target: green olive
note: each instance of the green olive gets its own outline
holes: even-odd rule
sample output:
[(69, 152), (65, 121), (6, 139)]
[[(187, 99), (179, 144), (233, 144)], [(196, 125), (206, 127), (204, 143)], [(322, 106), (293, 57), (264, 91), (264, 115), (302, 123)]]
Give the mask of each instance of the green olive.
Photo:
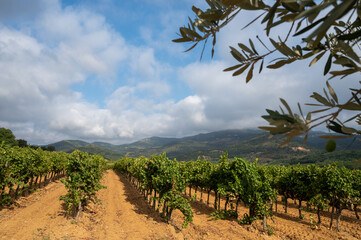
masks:
[(325, 147), (327, 152), (333, 152), (336, 148), (336, 142), (333, 140), (329, 140), (326, 145), (326, 147)]

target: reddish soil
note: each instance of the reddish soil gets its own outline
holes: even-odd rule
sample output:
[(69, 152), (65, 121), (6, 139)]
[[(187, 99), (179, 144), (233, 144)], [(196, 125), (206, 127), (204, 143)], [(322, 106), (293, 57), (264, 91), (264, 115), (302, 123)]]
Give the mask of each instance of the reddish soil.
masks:
[[(305, 212), (305, 219), (298, 219), (298, 210), (295, 205), (290, 204), (287, 215), (283, 213), (283, 205), (278, 204), (278, 213), (275, 214), (274, 221), (268, 221), (275, 231), (271, 237), (262, 232), (262, 221), (257, 221), (251, 225), (240, 225), (234, 220), (212, 220), (210, 213), (214, 212), (213, 208), (200, 202), (199, 191), (197, 201), (192, 203), (194, 214), (194, 220), (186, 229), (182, 228), (183, 219), (181, 213), (177, 211), (173, 214), (173, 218), (169, 224), (165, 223), (163, 219), (159, 217), (159, 213), (153, 211), (145, 200), (125, 178), (116, 174), (112, 171), (108, 171), (104, 176), (103, 183), (107, 188), (100, 191), (97, 196), (102, 201), (100, 205), (90, 204), (83, 213), (76, 224), (72, 217), (67, 217), (62, 202), (58, 200), (60, 195), (64, 195), (66, 191), (63, 184), (59, 181), (53, 182), (27, 197), (19, 199), (12, 208), (0, 210), (0, 239), (85, 239), (316, 239), (361, 239), (361, 220), (357, 220), (352, 212), (344, 210), (341, 220), (341, 233), (334, 229), (327, 229), (329, 222), (329, 212), (324, 213), (322, 219), (324, 223), (316, 229), (311, 223), (310, 214), (316, 220), (316, 214)], [(245, 207), (240, 207), (240, 215), (248, 211)], [(206, 201), (206, 194), (203, 194), (203, 201)], [(210, 199), (213, 204), (213, 196)]]

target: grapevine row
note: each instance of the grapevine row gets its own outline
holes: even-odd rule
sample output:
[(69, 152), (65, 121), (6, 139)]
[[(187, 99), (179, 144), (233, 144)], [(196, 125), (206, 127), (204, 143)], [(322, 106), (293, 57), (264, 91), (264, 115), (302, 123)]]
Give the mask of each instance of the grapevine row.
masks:
[[(317, 211), (318, 223), (321, 223), (320, 210), (331, 209), (330, 229), (336, 213), (338, 230), (342, 209), (351, 208), (355, 211), (356, 218), (359, 219), (357, 208), (361, 203), (361, 170), (350, 170), (343, 167), (339, 167), (335, 164), (319, 167), (314, 165), (300, 166), (266, 166), (260, 165), (256, 162), (252, 163), (240, 158), (228, 159), (227, 154), (221, 156), (218, 165), (205, 160), (198, 159), (197, 161), (181, 162), (170, 160), (164, 155), (154, 156), (148, 159), (144, 157), (136, 158), (125, 157), (116, 162), (114, 166), (115, 170), (126, 174), (132, 182), (136, 183), (145, 196), (153, 194), (152, 199), (159, 201), (158, 208), (163, 205), (163, 214), (166, 219), (170, 219), (172, 210), (180, 209), (185, 217), (184, 226), (191, 222), (193, 215), (188, 201), (185, 196), (186, 187), (197, 189), (201, 189), (201, 196), (204, 192), (208, 193), (207, 204), (209, 204), (209, 196), (212, 191), (215, 196), (214, 209), (221, 211), (220, 202), (221, 198), (225, 199), (224, 211), (233, 212), (236, 218), (239, 203), (241, 202), (249, 208), (249, 213), (244, 215), (238, 222), (243, 223), (251, 223), (257, 219), (263, 219), (265, 232), (267, 228), (267, 218), (273, 215), (273, 208), (277, 209), (277, 196), (282, 196), (285, 206), (285, 212), (287, 212), (287, 199), (298, 201), (300, 219), (304, 217), (302, 213), (302, 203), (307, 203), (307, 208), (313, 208)], [(226, 210), (231, 200), (236, 203), (236, 209)]]
[(33, 189), (46, 184), (51, 180), (63, 176), (67, 161), (67, 153), (58, 152), (52, 152), (44, 151), (40, 148), (35, 150), (31, 148), (25, 148), (1, 146), (0, 149), (0, 207), (12, 204), (16, 198), (22, 195), (26, 195)]
[(165, 154), (157, 156), (153, 156), (149, 159), (144, 157), (137, 158), (125, 157), (118, 161), (114, 165), (114, 170), (120, 173), (126, 174), (131, 182), (133, 182), (144, 195), (147, 199), (149, 195), (155, 209), (156, 201), (158, 201), (158, 211), (162, 206), (162, 215), (167, 221), (171, 220), (173, 210), (178, 209), (183, 213), (184, 217), (183, 227), (186, 227), (189, 222), (192, 222), (193, 214), (189, 202), (182, 194), (186, 186), (186, 180), (183, 175), (181, 170), (180, 165), (177, 161), (168, 159)]
[(66, 178), (61, 180), (65, 185), (65, 186), (68, 191), (66, 195), (60, 197), (60, 200), (64, 200), (67, 208), (67, 213), (74, 213), (76, 216), (76, 222), (80, 214), (85, 206), (91, 201), (97, 202), (96, 193), (97, 191), (106, 187), (101, 185), (100, 181), (102, 176), (106, 169), (106, 161), (102, 156), (98, 155), (89, 155), (86, 153), (76, 150), (68, 156), (68, 161), (66, 167)]
[[(285, 211), (287, 214), (287, 200), (292, 199), (298, 201), (299, 217), (303, 219), (302, 209), (302, 202), (306, 204), (308, 208), (315, 208), (318, 216), (318, 223), (321, 223), (320, 211), (331, 208), (331, 212), (330, 229), (332, 226), (336, 210), (337, 222), (337, 228), (340, 229), (339, 225), (341, 214), (343, 209), (349, 208), (354, 210), (356, 218), (359, 219), (357, 208), (361, 203), (361, 171), (357, 170), (351, 170), (343, 167), (339, 167), (335, 164), (319, 167), (315, 165), (298, 166), (265, 166), (254, 163), (247, 163), (247, 161), (237, 158), (231, 160), (225, 155), (220, 158), (219, 164), (212, 164), (205, 160), (200, 160), (181, 163), (185, 165), (185, 172), (187, 169), (189, 178), (188, 183), (189, 187), (199, 188), (203, 191), (215, 191), (216, 201), (222, 196), (226, 199), (226, 206), (229, 199), (235, 199), (237, 207), (240, 200), (249, 207), (250, 213), (239, 221), (243, 223), (262, 218), (266, 220), (266, 217), (271, 216), (274, 204), (277, 212), (277, 205), (276, 196), (281, 195), (285, 206)], [(214, 206), (216, 210), (220, 208), (219, 203), (215, 202)]]
[(60, 197), (60, 200), (64, 200), (68, 213), (75, 213), (77, 219), (85, 205), (92, 201), (96, 201), (95, 193), (103, 187), (100, 182), (103, 173), (106, 169), (106, 162), (103, 157), (96, 155), (91, 155), (77, 150), (70, 154), (62, 152), (54, 152), (44, 151), (40, 148), (34, 149), (28, 147), (24, 148), (17, 147), (1, 146), (0, 149), (0, 208), (11, 205), (19, 196), (26, 195), (31, 191), (46, 184), (50, 181), (66, 176), (62, 181), (68, 191), (66, 195)]

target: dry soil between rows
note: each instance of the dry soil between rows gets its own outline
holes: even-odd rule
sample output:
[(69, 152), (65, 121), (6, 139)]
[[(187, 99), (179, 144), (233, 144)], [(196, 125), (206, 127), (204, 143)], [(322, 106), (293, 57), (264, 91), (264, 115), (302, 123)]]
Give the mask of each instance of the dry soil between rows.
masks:
[(351, 216), (349, 221), (342, 222), (346, 232), (338, 233), (333, 230), (328, 230), (324, 228), (320, 230), (312, 230), (307, 221), (300, 221), (294, 216), (298, 210), (290, 208), (291, 213), (285, 216), (281, 213), (276, 214), (275, 221), (270, 223), (275, 228), (275, 235), (269, 236), (260, 230), (260, 221), (252, 226), (247, 225), (242, 226), (233, 220), (212, 220), (210, 214), (214, 209), (199, 201), (192, 203), (194, 214), (194, 220), (186, 229), (182, 228), (183, 219), (180, 212), (174, 211), (173, 220), (168, 224), (155, 212), (129, 182), (125, 177), (117, 175), (112, 171), (108, 171), (104, 176), (102, 182), (107, 188), (99, 191), (97, 195), (102, 204), (90, 204), (86, 209), (76, 224), (73, 218), (66, 216), (64, 207), (59, 197), (66, 194), (66, 190), (60, 181), (53, 182), (27, 197), (19, 199), (15, 205), (9, 209), (0, 210), (0, 239), (133, 239), (268, 239), (315, 239), (357, 239), (361, 231), (359, 219), (354, 221)]

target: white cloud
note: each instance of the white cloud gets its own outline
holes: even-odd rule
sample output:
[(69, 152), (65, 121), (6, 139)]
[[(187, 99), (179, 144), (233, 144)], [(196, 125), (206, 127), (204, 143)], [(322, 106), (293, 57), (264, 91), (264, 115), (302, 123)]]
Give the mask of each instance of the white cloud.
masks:
[(57, 54), (67, 61), (73, 62), (79, 68), (89, 74), (97, 74), (103, 77), (115, 77), (117, 68), (119, 62), (125, 60), (129, 53), (128, 47), (125, 42), (124, 38), (109, 27), (105, 21), (104, 17), (84, 9), (79, 10), (69, 7), (62, 9), (59, 3), (54, 8), (46, 12), (37, 19), (37, 33), (42, 40), (52, 45), (57, 44), (56, 48)]
[[(104, 79), (116, 76), (119, 65), (128, 54), (127, 47), (123, 38), (106, 24), (103, 17), (88, 11), (69, 8), (61, 9), (60, 3), (52, 0), (51, 7), (39, 15), (34, 21), (31, 32), (0, 26), (0, 69), (2, 73), (0, 80), (1, 86), (7, 86), (0, 89), (0, 109), (2, 113), (1, 120), (5, 126), (15, 126), (20, 137), (42, 142), (49, 139), (45, 136), (67, 136), (88, 138), (89, 137), (105, 136), (105, 131), (103, 125), (107, 124), (108, 115), (107, 110), (99, 109), (83, 100), (80, 93), (75, 92), (70, 89), (71, 84), (85, 81), (90, 75), (97, 75)], [(34, 131), (26, 131), (20, 130), (19, 123), (28, 128), (32, 125)], [(39, 140), (42, 133), (43, 139)], [(28, 124), (33, 122), (37, 124)]]
[(153, 49), (149, 48), (138, 49), (136, 48), (132, 49), (131, 66), (132, 70), (141, 74), (142, 77), (153, 78), (158, 78), (156, 70), (157, 63), (154, 57), (154, 54)]
[(265, 108), (277, 109), (280, 104), (279, 98), (281, 97), (287, 100), (294, 109), (297, 109), (297, 102), (303, 103), (310, 102), (309, 97), (312, 93), (312, 90), (323, 90), (317, 86), (322, 86), (323, 82), (318, 80), (319, 76), (316, 72), (311, 70), (306, 74), (303, 69), (306, 67), (301, 64), (296, 64), (296, 68), (291, 76), (288, 69), (275, 70), (277, 71), (265, 70), (262, 75), (257, 74), (247, 85), (245, 82), (245, 74), (237, 77), (232, 77), (230, 73), (221, 71), (227, 67), (226, 63), (222, 61), (214, 61), (210, 63), (193, 63), (180, 70), (180, 78), (188, 84), (197, 94), (195, 95), (202, 99), (203, 108), (199, 111), (203, 111), (204, 117), (203, 123), (210, 129), (229, 128), (241, 128), (256, 127), (266, 123), (260, 116), (266, 114)]

